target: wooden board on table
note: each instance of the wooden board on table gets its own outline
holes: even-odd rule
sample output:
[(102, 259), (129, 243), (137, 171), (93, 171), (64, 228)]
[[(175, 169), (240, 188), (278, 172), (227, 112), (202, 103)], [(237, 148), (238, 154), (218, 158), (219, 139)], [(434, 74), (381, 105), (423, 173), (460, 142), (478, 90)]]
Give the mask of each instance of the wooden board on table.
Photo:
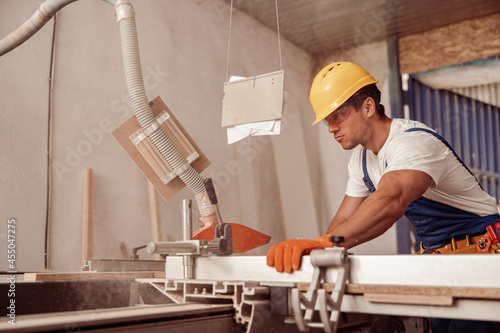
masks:
[[(500, 288), (483, 288), (461, 287), (443, 287), (421, 286), (389, 285), (374, 285), (352, 284), (346, 284), (345, 294), (363, 295), (366, 300), (370, 302), (403, 304), (452, 305), (454, 298), (500, 299)], [(332, 292), (336, 285), (332, 283), (325, 283), (320, 286), (328, 292)], [(310, 283), (298, 283), (296, 288), (305, 292), (309, 287)]]
[(156, 278), (158, 272), (81, 272), (77, 273), (24, 273), (24, 281), (31, 282), (65, 281), (75, 281), (98, 280), (113, 280), (128, 279), (151, 278)]

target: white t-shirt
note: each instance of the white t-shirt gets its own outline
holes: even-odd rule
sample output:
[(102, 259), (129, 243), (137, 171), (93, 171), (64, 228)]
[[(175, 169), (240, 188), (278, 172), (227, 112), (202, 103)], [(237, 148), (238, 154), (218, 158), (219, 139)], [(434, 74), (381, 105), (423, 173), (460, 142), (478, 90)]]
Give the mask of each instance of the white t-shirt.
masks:
[[(455, 157), (451, 150), (436, 137), (423, 131), (403, 132), (412, 127), (431, 129), (420, 122), (403, 119), (393, 119), (387, 140), (376, 156), (370, 149), (366, 151), (367, 169), (370, 178), (376, 188), (383, 174), (391, 171), (402, 170), (415, 170), (424, 172), (431, 177), (431, 185), (423, 196), (429, 199), (440, 202), (459, 209), (482, 216), (498, 213), (494, 199), (479, 187), (475, 177), (470, 174)], [(370, 194), (363, 180), (362, 155), (363, 147), (360, 145), (354, 149), (348, 165), (349, 177), (346, 194), (353, 197), (366, 197)]]

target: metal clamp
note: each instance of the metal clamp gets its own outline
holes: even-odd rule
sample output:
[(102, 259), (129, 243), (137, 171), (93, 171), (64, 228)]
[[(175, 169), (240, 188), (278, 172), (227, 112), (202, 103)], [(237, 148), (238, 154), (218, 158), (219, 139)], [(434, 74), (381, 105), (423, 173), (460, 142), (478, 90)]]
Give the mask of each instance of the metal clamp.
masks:
[(191, 163), (199, 157), (199, 155), (196, 151), (186, 158), (186, 162), (179, 167), (173, 171), (167, 174), (162, 180), (164, 184), (168, 184), (171, 180), (187, 171), (190, 166)]
[[(335, 332), (337, 328), (341, 304), (346, 284), (348, 267), (347, 252), (346, 248), (342, 247), (335, 247), (322, 250), (316, 250), (311, 252), (311, 263), (314, 267), (313, 277), (310, 285), (306, 293), (301, 292), (297, 287), (291, 290), (292, 306), (296, 322), (299, 330), (305, 332), (312, 328), (321, 328), (326, 332)], [(325, 276), (327, 269), (332, 267), (337, 267), (337, 278), (334, 289), (331, 294), (321, 287), (321, 283), (325, 281)], [(319, 311), (321, 322), (313, 322), (313, 316), (316, 310)]]
[(159, 128), (160, 128), (161, 124), (163, 123), (170, 118), (170, 116), (165, 110), (159, 117), (154, 120), (154, 122), (141, 132), (137, 137), (132, 140), (134, 144), (136, 146), (140, 143), (147, 137), (148, 137)]

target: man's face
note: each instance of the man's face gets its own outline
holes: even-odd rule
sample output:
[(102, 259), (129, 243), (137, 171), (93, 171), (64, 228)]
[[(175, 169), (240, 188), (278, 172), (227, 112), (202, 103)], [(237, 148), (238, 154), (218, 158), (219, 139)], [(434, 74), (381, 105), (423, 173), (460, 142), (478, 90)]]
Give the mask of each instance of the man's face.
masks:
[[(333, 134), (335, 139), (346, 151), (354, 148), (360, 144), (362, 144), (368, 133), (368, 122), (364, 111), (366, 102), (363, 103), (358, 111), (356, 111), (354, 105), (350, 105), (341, 110), (337, 110), (327, 117), (325, 119), (328, 123), (329, 132)], [(339, 117), (334, 113), (339, 111), (344, 114), (343, 120), (339, 122), (334, 121)]]

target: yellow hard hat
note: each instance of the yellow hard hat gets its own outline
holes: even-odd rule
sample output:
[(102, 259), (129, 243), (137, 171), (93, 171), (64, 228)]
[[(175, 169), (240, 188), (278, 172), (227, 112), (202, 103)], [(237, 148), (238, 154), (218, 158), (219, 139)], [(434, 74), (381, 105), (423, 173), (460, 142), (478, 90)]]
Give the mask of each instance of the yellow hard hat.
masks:
[(335, 62), (325, 67), (318, 73), (313, 81), (310, 92), (310, 101), (316, 116), (316, 120), (312, 125), (316, 124), (326, 117), (344, 103), (360, 89), (368, 85), (373, 84), (378, 82), (365, 70), (361, 67), (353, 63), (347, 62)]

